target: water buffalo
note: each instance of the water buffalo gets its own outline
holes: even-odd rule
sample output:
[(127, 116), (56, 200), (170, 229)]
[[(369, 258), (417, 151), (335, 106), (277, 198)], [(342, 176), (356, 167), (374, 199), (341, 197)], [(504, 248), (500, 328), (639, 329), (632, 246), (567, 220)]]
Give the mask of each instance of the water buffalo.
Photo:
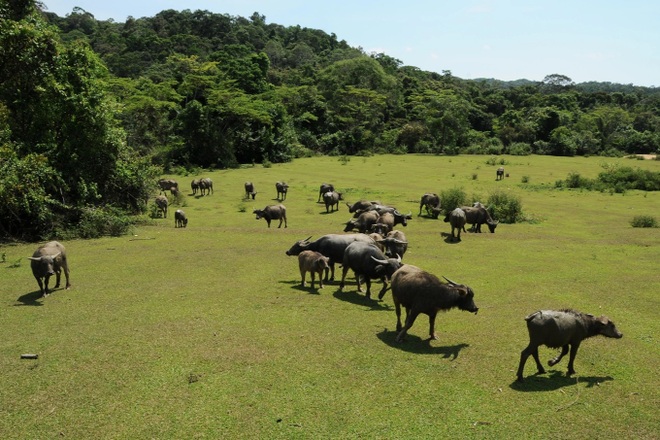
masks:
[(344, 232), (348, 232), (357, 229), (359, 232), (364, 233), (370, 231), (372, 226), (378, 221), (379, 215), (376, 211), (368, 211), (363, 213), (356, 219), (352, 219), (347, 222), (345, 227)]
[(178, 190), (178, 184), (176, 180), (170, 179), (159, 179), (158, 181), (158, 185), (162, 192), (163, 191), (172, 190), (172, 188), (174, 188)]
[(387, 289), (387, 280), (402, 265), (400, 257), (394, 258), (387, 258), (381, 250), (374, 244), (359, 242), (354, 242), (347, 246), (344, 253), (342, 265), (342, 278), (339, 288), (343, 289), (346, 275), (349, 269), (353, 270), (356, 279), (358, 292), (362, 292), (361, 283), (361, 277), (363, 277), (367, 287), (366, 294), (366, 298), (370, 298), (371, 279), (381, 279), (383, 286), (378, 296), (381, 300)]
[(254, 210), (253, 212), (256, 216), (257, 220), (264, 218), (267, 222), (269, 229), (272, 220), (280, 220), (278, 227), (280, 229), (283, 221), (286, 229), (288, 227), (287, 223), (286, 214), (286, 209), (284, 205), (280, 204), (278, 205), (271, 205), (267, 206), (262, 210)]
[(461, 240), (460, 235), (461, 235), (461, 231), (465, 232), (466, 215), (463, 209), (459, 208), (456, 208), (447, 215), (444, 220), (445, 223), (449, 222), (451, 226), (451, 234), (452, 240), (455, 240), (455, 236), (454, 232), (456, 228), (458, 230), (457, 239), (459, 241)]
[(186, 215), (184, 211), (179, 209), (180, 210), (176, 210), (174, 215), (175, 219), (175, 228), (177, 227), (181, 227), (185, 228), (187, 226), (188, 220)]
[(213, 189), (213, 183), (211, 179), (209, 178), (201, 178), (199, 182), (200, 195), (204, 196), (206, 192), (206, 195), (213, 194), (214, 190)]
[(496, 172), (496, 180), (503, 180), (504, 176), (504, 167), (499, 167)]
[(383, 238), (377, 241), (382, 245), (384, 249), (385, 255), (389, 257), (394, 257), (398, 255), (402, 259), (407, 250), (408, 243), (405, 235), (402, 231), (396, 230), (392, 230)]
[(441, 211), (441, 204), (440, 199), (438, 195), (434, 193), (427, 193), (422, 196), (420, 201), (420, 205), (419, 212), (418, 216), (421, 216), (423, 207), (426, 210), (427, 214), (433, 218), (437, 219)]
[(339, 206), (339, 201), (344, 199), (342, 193), (337, 192), (333, 190), (334, 191), (329, 191), (323, 194), (323, 199), (326, 208), (326, 212), (338, 210)]
[(480, 204), (482, 206), (477, 206), (469, 207), (465, 206), (460, 208), (465, 212), (466, 219), (466, 223), (473, 225), (472, 229), (474, 232), (481, 233), (481, 225), (486, 223), (491, 233), (494, 233), (497, 226), (499, 222), (492, 219), (488, 211), (484, 206)]
[(305, 287), (306, 272), (310, 272), (311, 276), (311, 288), (314, 289), (315, 275), (318, 274), (320, 288), (323, 288), (323, 272), (329, 268), (329, 258), (316, 251), (306, 250), (299, 253), (298, 256), (299, 266), (301, 277), (301, 286)]
[(276, 198), (281, 201), (285, 200), (287, 195), (289, 185), (284, 182), (279, 182), (279, 181), (274, 185), (276, 186), (277, 194)]
[(254, 186), (252, 182), (249, 181), (244, 183), (245, 195), (245, 199), (249, 199), (251, 198), (254, 200), (256, 196), (256, 192), (254, 190)]
[(163, 195), (157, 195), (155, 199), (155, 203), (159, 212), (162, 212), (164, 218), (168, 217), (167, 216), (168, 205), (169, 203), (167, 197)]
[(579, 346), (584, 339), (598, 335), (620, 339), (623, 335), (616, 328), (614, 323), (604, 316), (598, 317), (569, 309), (559, 310), (543, 310), (535, 312), (525, 317), (529, 334), (530, 341), (528, 345), (521, 353), (517, 376), (517, 381), (523, 381), (523, 371), (527, 359), (531, 354), (536, 362), (538, 374), (543, 374), (545, 371), (539, 359), (538, 348), (541, 344), (553, 348), (562, 348), (561, 354), (547, 362), (549, 366), (555, 366), (569, 351), (570, 345), (570, 353), (567, 376), (575, 375), (574, 362)]
[(314, 241), (310, 242), (311, 236), (295, 243), (290, 249), (285, 252), (287, 256), (292, 256), (299, 255), (301, 251), (310, 250), (319, 252), (329, 258), (328, 264), (330, 271), (326, 270), (325, 281), (334, 280), (334, 275), (335, 269), (334, 264), (342, 262), (345, 249), (350, 244), (356, 241), (368, 243), (374, 243), (373, 239), (367, 235), (359, 233), (357, 234), (329, 234), (322, 236)]
[(373, 201), (361, 200), (352, 204), (346, 202), (346, 204), (350, 213), (354, 213), (361, 212), (367, 209), (369, 206), (377, 204), (379, 205), (381, 203), (378, 201)]
[(31, 268), (34, 276), (38, 283), (42, 296), (47, 296), (49, 292), (48, 287), (50, 277), (54, 274), (56, 277), (56, 283), (54, 288), (58, 288), (60, 285), (61, 271), (64, 270), (66, 281), (65, 289), (69, 289), (71, 286), (69, 278), (69, 271), (66, 253), (64, 246), (60, 243), (56, 241), (51, 241), (39, 247), (34, 253), (32, 257), (28, 257), (31, 261)]
[(325, 193), (334, 191), (335, 189), (333, 184), (326, 183), (322, 183), (320, 186), (319, 195), (317, 202), (318, 203), (320, 202), (323, 197)]
[[(429, 316), (429, 331), (430, 339), (438, 339), (434, 329), (436, 316), (439, 311), (447, 311), (453, 308), (471, 312), (477, 314), (478, 308), (474, 302), (474, 291), (466, 285), (458, 284), (445, 278), (447, 284), (443, 283), (434, 275), (415, 266), (405, 265), (393, 274), (391, 282), (393, 300), (397, 317), (397, 332), (396, 341), (400, 343), (414, 323), (420, 312)], [(405, 326), (401, 325), (401, 305), (406, 309)]]
[(199, 189), (200, 180), (198, 179), (193, 179), (191, 182), (191, 186), (192, 194), (195, 195), (196, 195)]

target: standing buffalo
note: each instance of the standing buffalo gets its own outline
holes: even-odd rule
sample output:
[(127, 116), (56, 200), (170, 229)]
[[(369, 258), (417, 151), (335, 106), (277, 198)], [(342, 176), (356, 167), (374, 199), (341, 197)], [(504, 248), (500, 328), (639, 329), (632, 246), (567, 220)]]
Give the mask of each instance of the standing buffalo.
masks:
[(504, 167), (499, 167), (496, 172), (496, 180), (503, 180), (504, 176)]
[(466, 219), (466, 223), (473, 225), (472, 230), (475, 232), (481, 233), (481, 225), (486, 223), (491, 233), (494, 233), (497, 226), (499, 222), (493, 220), (488, 211), (483, 205), (479, 203), (480, 206), (476, 206), (476, 202), (474, 207), (463, 207), (459, 208), (465, 212)]
[[(56, 241), (51, 241), (37, 248), (32, 257), (28, 257), (31, 261), (31, 268), (34, 276), (38, 283), (42, 296), (48, 296), (48, 290), (49, 278), (54, 274), (56, 277), (56, 284), (54, 288), (58, 288), (60, 285), (61, 271), (64, 270), (66, 281), (66, 289), (70, 289), (69, 271), (65, 249), (63, 245)], [(42, 277), (44, 281), (42, 284)]]
[(200, 193), (203, 197), (204, 196), (206, 192), (207, 195), (214, 193), (213, 187), (213, 183), (211, 179), (209, 178), (201, 178), (199, 181), (199, 185)]
[[(328, 234), (321, 237), (312, 242), (309, 241), (311, 237), (298, 241), (288, 250), (284, 253), (289, 256), (299, 255), (302, 251), (309, 250), (319, 252), (330, 259), (328, 262), (330, 270), (326, 270), (325, 281), (334, 280), (334, 263), (342, 263), (345, 249), (353, 242), (358, 241), (368, 243), (374, 243), (373, 239), (367, 235), (361, 234)], [(328, 272), (332, 272), (330, 278)]]
[(155, 203), (157, 208), (159, 212), (162, 212), (164, 218), (168, 217), (167, 216), (168, 205), (169, 203), (167, 197), (163, 195), (157, 195), (155, 199)]
[(175, 217), (175, 228), (177, 227), (181, 227), (185, 228), (187, 226), (188, 220), (186, 215), (184, 211), (179, 209), (180, 210), (176, 210), (174, 215)]
[(604, 316), (598, 318), (589, 314), (585, 314), (568, 309), (558, 311), (550, 310), (543, 310), (535, 312), (525, 317), (529, 334), (530, 341), (528, 345), (521, 353), (520, 361), (517, 376), (517, 381), (523, 381), (523, 371), (527, 359), (531, 354), (536, 362), (538, 374), (544, 374), (545, 371), (539, 359), (538, 348), (541, 344), (553, 348), (562, 348), (561, 354), (547, 362), (549, 366), (555, 366), (569, 351), (570, 345), (570, 353), (567, 376), (575, 375), (574, 362), (579, 346), (584, 339), (598, 335), (619, 339), (624, 336), (616, 328), (613, 322)]
[(451, 226), (451, 234), (452, 240), (455, 240), (454, 230), (457, 229), (458, 231), (457, 238), (459, 242), (460, 240), (461, 231), (465, 232), (466, 215), (463, 209), (459, 208), (456, 208), (447, 215), (444, 220), (445, 223), (449, 222)]
[(286, 214), (286, 209), (284, 205), (280, 204), (278, 205), (271, 205), (267, 206), (262, 210), (254, 210), (253, 212), (256, 216), (257, 220), (264, 218), (267, 222), (269, 229), (272, 220), (280, 220), (278, 227), (280, 229), (283, 221), (286, 229), (288, 227), (287, 223)]
[(311, 276), (311, 288), (314, 289), (315, 275), (318, 274), (320, 288), (323, 288), (323, 272), (328, 270), (329, 258), (316, 251), (307, 250), (301, 252), (298, 256), (300, 275), (301, 273), (301, 286), (305, 287), (306, 272), (310, 272)]
[(170, 179), (159, 179), (158, 182), (159, 187), (161, 191), (165, 191), (169, 190), (170, 192), (173, 188), (177, 190), (178, 190), (178, 184), (176, 180)]
[(383, 286), (377, 297), (382, 298), (387, 289), (387, 279), (398, 269), (402, 266), (401, 257), (393, 258), (387, 258), (381, 250), (374, 244), (359, 242), (354, 242), (347, 246), (344, 253), (342, 265), (342, 278), (339, 288), (343, 289), (346, 275), (349, 269), (353, 270), (356, 279), (358, 292), (362, 292), (361, 283), (361, 277), (363, 277), (367, 286), (366, 297), (370, 298), (371, 279), (381, 279)]
[(422, 196), (420, 201), (420, 205), (419, 212), (418, 216), (421, 216), (423, 207), (427, 213), (427, 214), (433, 218), (437, 219), (441, 211), (441, 204), (440, 199), (438, 195), (434, 193), (427, 193)]
[(352, 204), (346, 202), (346, 204), (350, 213), (354, 213), (361, 212), (365, 210), (369, 207), (376, 204), (380, 204), (380, 202), (378, 201), (373, 201), (361, 200)]
[[(455, 308), (477, 314), (478, 308), (473, 301), (474, 293), (472, 289), (465, 285), (455, 283), (445, 278), (448, 284), (442, 283), (436, 276), (412, 265), (405, 265), (392, 275), (392, 294), (397, 316), (397, 332), (396, 341), (400, 343), (414, 323), (420, 312), (429, 316), (429, 331), (430, 339), (438, 339), (434, 329), (436, 316), (439, 311), (446, 311)], [(401, 305), (406, 309), (405, 326), (401, 325)]]
[(359, 215), (358, 219), (352, 219), (347, 222), (344, 232), (348, 232), (357, 229), (359, 232), (364, 233), (371, 231), (372, 226), (378, 221), (379, 215), (376, 211), (366, 211)]
[(196, 195), (199, 189), (200, 180), (198, 179), (193, 179), (191, 182), (191, 186), (192, 194), (195, 195)]
[(289, 186), (285, 182), (281, 182), (277, 181), (275, 185), (276, 186), (277, 196), (276, 195), (277, 200), (279, 200), (284, 201), (286, 198)]
[(396, 230), (392, 230), (383, 238), (378, 240), (378, 242), (384, 249), (385, 255), (389, 257), (394, 257), (398, 255), (402, 259), (407, 250), (408, 243), (405, 235), (402, 231)]
[(323, 194), (323, 199), (326, 208), (326, 212), (338, 210), (339, 206), (339, 201), (343, 200), (342, 194), (333, 190), (327, 192)]
[(245, 198), (248, 199), (252, 198), (254, 201), (256, 194), (255, 190), (254, 192), (254, 187), (253, 183), (248, 181), (249, 182), (245, 182), (244, 186), (245, 192)]
[(320, 186), (319, 195), (317, 202), (318, 203), (320, 202), (323, 197), (325, 193), (334, 191), (335, 189), (333, 184), (326, 183), (322, 183)]

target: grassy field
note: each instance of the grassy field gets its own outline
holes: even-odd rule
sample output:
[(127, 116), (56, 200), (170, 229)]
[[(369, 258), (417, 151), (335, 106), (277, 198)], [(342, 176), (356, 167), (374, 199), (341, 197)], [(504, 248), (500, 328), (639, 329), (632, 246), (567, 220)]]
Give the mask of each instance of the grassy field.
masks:
[[(482, 156), (435, 157), (413, 155), (306, 159), (267, 168), (259, 166), (204, 174), (214, 180), (215, 194), (203, 197), (186, 196), (183, 206), (190, 220), (187, 229), (174, 229), (173, 206), (167, 219), (153, 219), (130, 236), (65, 242), (70, 259), (72, 288), (40, 299), (28, 260), (37, 244), (2, 246), (0, 269), (0, 436), (4, 439), (24, 439), (363, 438), (519, 438), (523, 439), (660, 438), (660, 380), (657, 372), (659, 359), (660, 229), (631, 228), (630, 221), (635, 215), (660, 215), (660, 194), (631, 191), (621, 194), (551, 189), (554, 183), (574, 171), (594, 179), (605, 162), (660, 171), (660, 162), (597, 158), (507, 157), (505, 181), (495, 182), (495, 167)], [(403, 343), (394, 343), (396, 318), (390, 293), (381, 302), (358, 295), (352, 274), (343, 292), (333, 283), (320, 290), (301, 288), (296, 258), (284, 254), (296, 240), (340, 232), (350, 216), (344, 203), (336, 213), (326, 214), (324, 205), (316, 203), (320, 182), (333, 182), (350, 203), (362, 198), (378, 199), (414, 216), (405, 231), (411, 246), (403, 261), (472, 286), (480, 310), (477, 316), (455, 310), (437, 316), (438, 341), (427, 341), (428, 321), (422, 314)], [(624, 339), (591, 338), (582, 344), (575, 365), (577, 376), (565, 378), (567, 359), (538, 377), (529, 359), (523, 385), (514, 381), (520, 353), (528, 341), (523, 317), (536, 310), (568, 307), (613, 319)], [(448, 224), (417, 215), (421, 194), (460, 187), (471, 197), (484, 200), (497, 189), (519, 196), (529, 222), (499, 225), (495, 233), (464, 234), (460, 243), (447, 242)], [(264, 220), (255, 220), (251, 210), (274, 203), (276, 180), (288, 181), (288, 229), (267, 228)], [(258, 200), (243, 201), (243, 181), (254, 181)], [(175, 176), (187, 194), (192, 176)], [(540, 356), (545, 364), (557, 351), (542, 347)], [(20, 359), (22, 353), (38, 353), (38, 360)]]

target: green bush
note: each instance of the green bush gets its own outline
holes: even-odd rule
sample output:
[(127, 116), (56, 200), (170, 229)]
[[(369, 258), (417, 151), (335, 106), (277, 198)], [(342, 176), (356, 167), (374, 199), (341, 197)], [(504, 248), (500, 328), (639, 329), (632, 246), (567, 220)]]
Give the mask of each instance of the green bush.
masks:
[(636, 216), (631, 220), (632, 227), (637, 228), (655, 228), (659, 227), (657, 220), (653, 216), (647, 215), (642, 215)]
[(452, 211), (456, 208), (465, 205), (467, 201), (467, 196), (465, 192), (462, 188), (452, 188), (450, 189), (441, 191), (440, 195), (441, 205), (444, 213), (446, 214)]
[(82, 238), (98, 238), (104, 236), (120, 236), (128, 233), (132, 225), (132, 220), (119, 209), (107, 206), (109, 207), (87, 207), (82, 210), (80, 221), (75, 229), (76, 235)]
[(523, 220), (522, 203), (519, 197), (507, 193), (503, 191), (497, 191), (490, 194), (487, 201), (488, 210), (494, 219), (504, 223), (515, 223)]

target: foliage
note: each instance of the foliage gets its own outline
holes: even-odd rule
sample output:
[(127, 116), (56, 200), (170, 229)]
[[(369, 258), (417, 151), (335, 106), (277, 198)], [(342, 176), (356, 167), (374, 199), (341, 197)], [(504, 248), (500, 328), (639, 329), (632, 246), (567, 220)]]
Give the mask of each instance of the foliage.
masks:
[(523, 220), (524, 216), (522, 208), (522, 203), (521, 198), (501, 190), (492, 192), (488, 197), (486, 204), (491, 215), (494, 219), (504, 223), (512, 224), (517, 223)]
[(465, 190), (461, 188), (454, 187), (454, 188), (447, 189), (440, 192), (440, 197), (442, 209), (446, 215), (458, 207), (466, 205), (468, 199)]
[(640, 215), (634, 217), (631, 221), (631, 226), (635, 228), (656, 228), (660, 227), (660, 225), (654, 216), (646, 215)]
[(620, 193), (629, 190), (660, 191), (660, 172), (622, 166), (610, 166), (606, 164), (602, 167), (606, 170), (599, 173), (597, 179), (591, 179), (585, 178), (576, 172), (571, 172), (564, 181), (557, 181), (556, 186), (560, 188), (578, 188), (603, 191), (608, 190)]

